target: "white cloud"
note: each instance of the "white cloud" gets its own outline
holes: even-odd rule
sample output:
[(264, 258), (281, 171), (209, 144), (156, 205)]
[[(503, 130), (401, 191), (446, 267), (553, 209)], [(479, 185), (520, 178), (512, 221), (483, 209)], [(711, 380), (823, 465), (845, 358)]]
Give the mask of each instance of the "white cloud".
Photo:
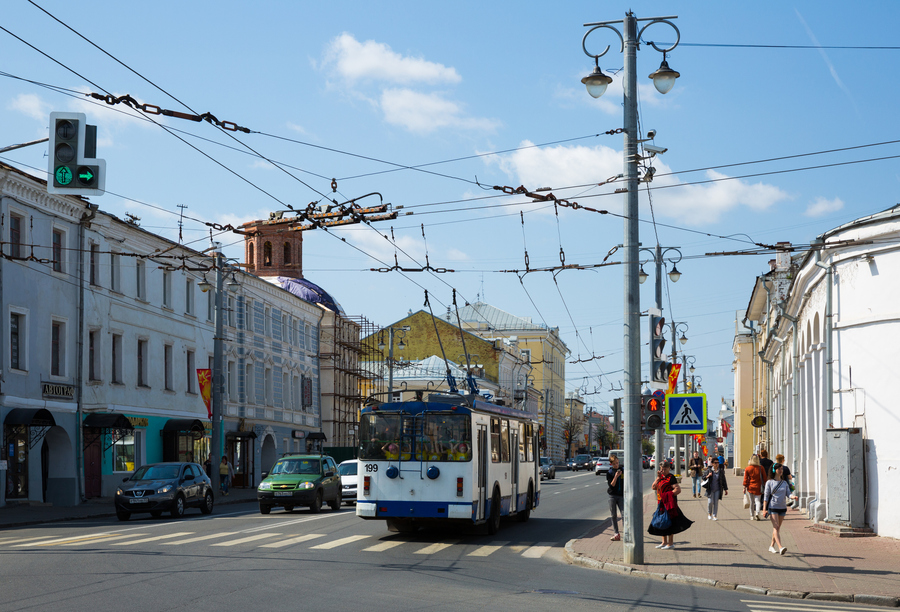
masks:
[(381, 107), (386, 121), (391, 124), (401, 126), (412, 132), (426, 134), (440, 128), (451, 127), (467, 129), (494, 130), (498, 123), (488, 119), (466, 117), (460, 105), (444, 98), (440, 94), (422, 93), (407, 89), (387, 89), (382, 92)]
[(29, 117), (39, 121), (47, 122), (49, 118), (49, 114), (53, 109), (36, 95), (32, 94), (20, 94), (13, 99), (9, 105), (9, 109), (19, 112)]
[(844, 202), (839, 198), (829, 200), (822, 197), (819, 197), (808, 206), (804, 214), (810, 217), (820, 217), (830, 213), (840, 211), (844, 206)]
[(322, 67), (333, 66), (334, 71), (348, 82), (365, 81), (383, 81), (396, 84), (426, 83), (433, 84), (460, 83), (461, 78), (454, 68), (428, 61), (420, 57), (408, 57), (394, 52), (388, 45), (370, 40), (361, 43), (348, 33), (342, 33), (328, 45)]

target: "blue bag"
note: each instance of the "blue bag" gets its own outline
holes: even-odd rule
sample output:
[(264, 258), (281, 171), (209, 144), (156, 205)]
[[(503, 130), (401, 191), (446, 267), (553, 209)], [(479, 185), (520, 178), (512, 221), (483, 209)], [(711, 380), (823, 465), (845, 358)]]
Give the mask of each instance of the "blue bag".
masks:
[(669, 517), (668, 513), (662, 504), (659, 504), (657, 509), (653, 515), (650, 523), (655, 529), (662, 530), (666, 530), (670, 528), (672, 524), (671, 518)]

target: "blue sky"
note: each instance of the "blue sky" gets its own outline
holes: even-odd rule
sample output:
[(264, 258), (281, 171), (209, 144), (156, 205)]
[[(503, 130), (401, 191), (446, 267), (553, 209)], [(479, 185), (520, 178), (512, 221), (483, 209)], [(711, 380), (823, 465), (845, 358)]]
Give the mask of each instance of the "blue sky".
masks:
[[(898, 139), (894, 112), (898, 83), (891, 73), (898, 51), (832, 48), (895, 46), (900, 4), (817, 2), (751, 4), (631, 2), (497, 3), (348, 2), (332, 3), (264, 2), (252, 7), (238, 2), (74, 5), (54, 0), (34, 1), (110, 55), (80, 38), (26, 0), (7, 0), (1, 25), (36, 49), (0, 30), (0, 147), (45, 137), (50, 111), (84, 111), (99, 128), (98, 156), (107, 160), (107, 194), (96, 200), (105, 212), (140, 216), (142, 227), (176, 239), (179, 205), (185, 205), (184, 240), (205, 249), (209, 230), (202, 222), (238, 224), (290, 206), (301, 208), (328, 195), (341, 201), (377, 191), (402, 214), (398, 220), (304, 235), (304, 275), (329, 290), (349, 313), (386, 325), (423, 306), (426, 288), (435, 312), (446, 312), (456, 287), (460, 304), (481, 299), (503, 310), (558, 328), (572, 352), (567, 368), (567, 389), (582, 389), (590, 406), (605, 406), (622, 381), (622, 266), (517, 275), (508, 271), (538, 268), (568, 264), (597, 265), (624, 238), (621, 217), (546, 205), (478, 186), (550, 187), (557, 196), (618, 215), (624, 203), (615, 183), (597, 185), (622, 172), (622, 136), (602, 133), (622, 127), (621, 55), (614, 34), (598, 31), (587, 40), (590, 50), (614, 45), (599, 64), (615, 81), (601, 99), (590, 99), (579, 81), (594, 65), (582, 50), (583, 23), (619, 19), (631, 8), (639, 18), (675, 15), (682, 42), (667, 58), (681, 76), (671, 93), (661, 97), (647, 78), (663, 57), (646, 43), (638, 51), (640, 129), (657, 129), (656, 144), (669, 150), (651, 161), (657, 177), (641, 195), (641, 244), (680, 247), (682, 280), (664, 285), (665, 317), (688, 323), (686, 353), (693, 356), (712, 409), (734, 393), (731, 366), (735, 311), (746, 307), (755, 276), (768, 270), (769, 255), (715, 257), (706, 255), (785, 241), (803, 245), (832, 227), (897, 204), (898, 160), (851, 162), (900, 155), (898, 143), (849, 149)], [(154, 116), (193, 147), (121, 105), (113, 108), (78, 94), (100, 89), (172, 110), (207, 112), (253, 131), (224, 134), (210, 125)], [(35, 146), (0, 155), (4, 161), (36, 174), (46, 167), (46, 146)], [(393, 265), (395, 253), (401, 266), (450, 269), (446, 274), (369, 272)], [(642, 41), (673, 42), (674, 30), (660, 23), (645, 30)], [(230, 256), (243, 256), (238, 235), (223, 235)], [(642, 309), (653, 304), (653, 277), (642, 288)], [(832, 153), (749, 163), (838, 149)]]

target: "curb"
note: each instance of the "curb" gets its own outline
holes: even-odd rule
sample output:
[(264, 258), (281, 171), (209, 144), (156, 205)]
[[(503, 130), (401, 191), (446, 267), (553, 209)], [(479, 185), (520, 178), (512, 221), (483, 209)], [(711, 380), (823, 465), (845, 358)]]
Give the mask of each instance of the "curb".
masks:
[(563, 552), (564, 558), (570, 564), (642, 578), (648, 578), (677, 583), (732, 590), (755, 595), (784, 598), (842, 602), (887, 607), (900, 607), (900, 597), (876, 595), (788, 591), (750, 585), (738, 585), (716, 580), (676, 574), (664, 574), (640, 570), (624, 564), (605, 563), (576, 552), (574, 546), (577, 538), (567, 542)]

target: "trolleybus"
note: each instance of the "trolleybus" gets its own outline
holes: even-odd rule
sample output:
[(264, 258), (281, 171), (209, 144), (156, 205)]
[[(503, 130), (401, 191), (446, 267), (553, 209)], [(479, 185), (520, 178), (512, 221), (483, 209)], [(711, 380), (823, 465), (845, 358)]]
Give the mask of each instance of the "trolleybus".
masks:
[(540, 502), (540, 473), (537, 424), (532, 413), (483, 401), (474, 396), (451, 393), (431, 393), (426, 400), (385, 403), (364, 407), (361, 412), (359, 432), (359, 475), (356, 511), (360, 518), (386, 520), (389, 530), (407, 532), (429, 523), (454, 523), (484, 525), (491, 535), (499, 529), (501, 517), (509, 516), (525, 522)]

